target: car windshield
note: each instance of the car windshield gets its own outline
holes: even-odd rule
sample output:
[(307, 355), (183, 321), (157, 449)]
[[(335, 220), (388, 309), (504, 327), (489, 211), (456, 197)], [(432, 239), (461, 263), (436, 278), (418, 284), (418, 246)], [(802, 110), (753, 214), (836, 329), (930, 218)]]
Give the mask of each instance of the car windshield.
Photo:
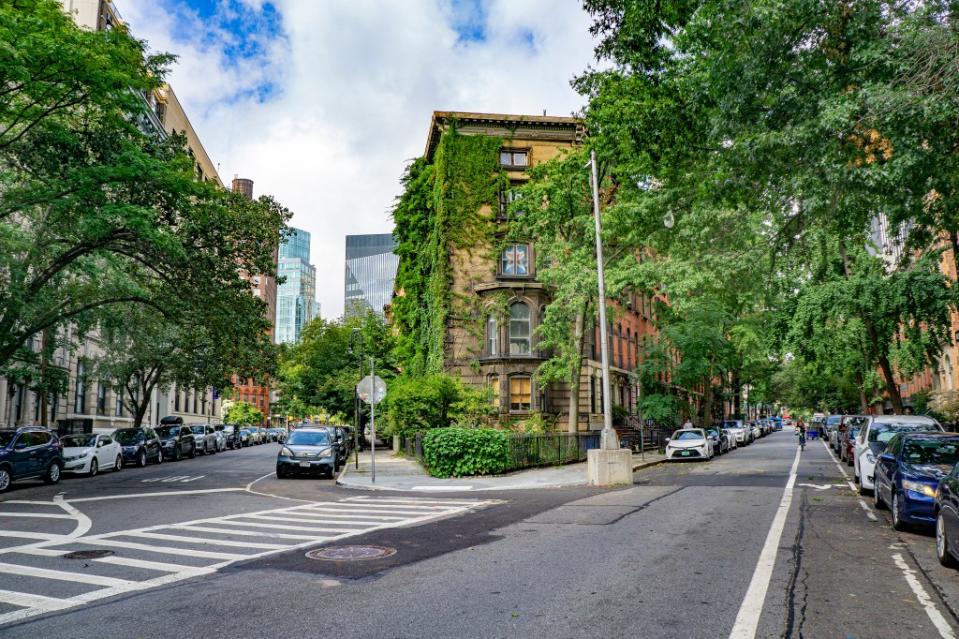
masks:
[(0, 431), (0, 446), (7, 446), (13, 439), (15, 435), (15, 431)]
[(70, 435), (66, 436), (61, 439), (64, 447), (77, 447), (81, 448), (94, 447), (96, 444), (96, 435), (76, 434), (78, 435)]
[(175, 426), (162, 426), (156, 429), (157, 434), (162, 438), (166, 438), (168, 437), (177, 435), (179, 432), (179, 427)]
[(927, 432), (940, 430), (932, 423), (876, 423), (869, 429), (868, 438), (868, 442), (876, 442), (887, 443), (894, 436), (898, 433), (913, 432)]
[(199, 425), (197, 426), (192, 426), (191, 429), (194, 434), (198, 434), (202, 435), (205, 433), (205, 429), (203, 425)]
[(289, 436), (287, 443), (293, 445), (316, 446), (329, 444), (330, 442), (328, 433), (324, 431), (297, 431)]
[(829, 426), (838, 425), (842, 419), (841, 416), (831, 416), (826, 419), (826, 424)]
[(738, 424), (736, 422), (730, 421), (726, 421), (728, 422), (724, 422), (724, 427), (727, 428), (733, 429), (738, 428)]
[(936, 465), (955, 465), (959, 459), (959, 438), (938, 439), (910, 439), (904, 444), (902, 456), (903, 462), (910, 464), (925, 465), (929, 464)]
[(684, 431), (679, 431), (674, 435), (674, 439), (679, 440), (698, 440), (703, 439), (703, 434), (698, 431), (686, 430)]
[(853, 426), (848, 429), (849, 438), (851, 439), (855, 438), (860, 430), (860, 426)]
[(132, 444), (143, 441), (145, 438), (144, 431), (133, 429), (125, 430), (119, 430), (114, 433), (114, 438), (122, 444)]

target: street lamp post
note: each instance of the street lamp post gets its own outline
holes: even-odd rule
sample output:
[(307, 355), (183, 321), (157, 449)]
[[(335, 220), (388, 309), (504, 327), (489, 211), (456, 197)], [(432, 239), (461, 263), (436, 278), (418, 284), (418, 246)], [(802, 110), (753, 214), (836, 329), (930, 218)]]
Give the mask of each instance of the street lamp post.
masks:
[(606, 315), (606, 293), (602, 245), (598, 179), (598, 173), (595, 150), (592, 150), (590, 158), (594, 219), (598, 285), (598, 298), (601, 351), (603, 409), (603, 428), (601, 434), (601, 449), (614, 450), (620, 448), (618, 438), (612, 426), (612, 417), (610, 371), (608, 344), (608, 329)]

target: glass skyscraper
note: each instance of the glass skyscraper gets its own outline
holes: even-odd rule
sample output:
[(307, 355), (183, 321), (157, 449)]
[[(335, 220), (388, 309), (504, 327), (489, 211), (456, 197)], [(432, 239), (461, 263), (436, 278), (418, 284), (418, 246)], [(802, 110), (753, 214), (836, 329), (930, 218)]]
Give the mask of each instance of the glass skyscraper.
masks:
[(385, 306), (391, 302), (399, 257), (392, 252), (396, 246), (393, 234), (375, 234), (371, 235), (346, 235), (345, 270), (345, 297), (344, 312), (347, 317), (354, 316), (370, 309), (383, 316)]
[(276, 342), (281, 343), (298, 343), (304, 327), (313, 319), (319, 315), (319, 306), (315, 299), (315, 267), (310, 264), (310, 233), (299, 229), (290, 229), (290, 233), (280, 245), (278, 264), (278, 277), (283, 279), (283, 283), (278, 285), (277, 293)]

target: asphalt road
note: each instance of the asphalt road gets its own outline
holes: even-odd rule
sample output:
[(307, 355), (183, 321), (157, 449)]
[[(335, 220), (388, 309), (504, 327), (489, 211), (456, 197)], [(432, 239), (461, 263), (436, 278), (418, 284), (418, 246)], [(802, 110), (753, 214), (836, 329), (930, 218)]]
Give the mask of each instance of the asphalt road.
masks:
[[(875, 512), (845, 485), (841, 470), (821, 444), (811, 443), (797, 460), (795, 438), (786, 431), (709, 462), (661, 466), (638, 473), (634, 487), (612, 491), (587, 488), (432, 495), (347, 491), (322, 480), (278, 480), (269, 476), (276, 448), (270, 445), (87, 479), (66, 480), (58, 486), (23, 485), (0, 498), (0, 603), (0, 636), (7, 638), (125, 636), (231, 638), (334, 634), (341, 637), (786, 637), (923, 638), (958, 637), (959, 573), (938, 567), (928, 533), (894, 533), (885, 514)], [(386, 558), (362, 561), (315, 560), (304, 557), (308, 548), (363, 543), (396, 550)], [(108, 557), (69, 560), (64, 553), (75, 550), (111, 550)]]

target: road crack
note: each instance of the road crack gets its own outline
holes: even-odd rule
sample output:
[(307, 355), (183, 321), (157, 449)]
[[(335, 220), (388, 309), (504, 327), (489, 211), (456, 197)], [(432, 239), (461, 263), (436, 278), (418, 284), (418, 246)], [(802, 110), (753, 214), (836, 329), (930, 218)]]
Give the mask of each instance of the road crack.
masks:
[[(809, 505), (807, 494), (803, 490), (799, 513), (799, 520), (796, 535), (792, 549), (792, 560), (793, 569), (789, 582), (787, 592), (787, 607), (783, 638), (789, 638), (796, 636), (803, 638), (802, 629), (805, 619), (809, 591), (807, 581), (809, 576), (803, 566), (803, 540), (807, 513)], [(801, 590), (801, 606), (797, 615), (796, 609), (797, 605), (797, 584)]]

